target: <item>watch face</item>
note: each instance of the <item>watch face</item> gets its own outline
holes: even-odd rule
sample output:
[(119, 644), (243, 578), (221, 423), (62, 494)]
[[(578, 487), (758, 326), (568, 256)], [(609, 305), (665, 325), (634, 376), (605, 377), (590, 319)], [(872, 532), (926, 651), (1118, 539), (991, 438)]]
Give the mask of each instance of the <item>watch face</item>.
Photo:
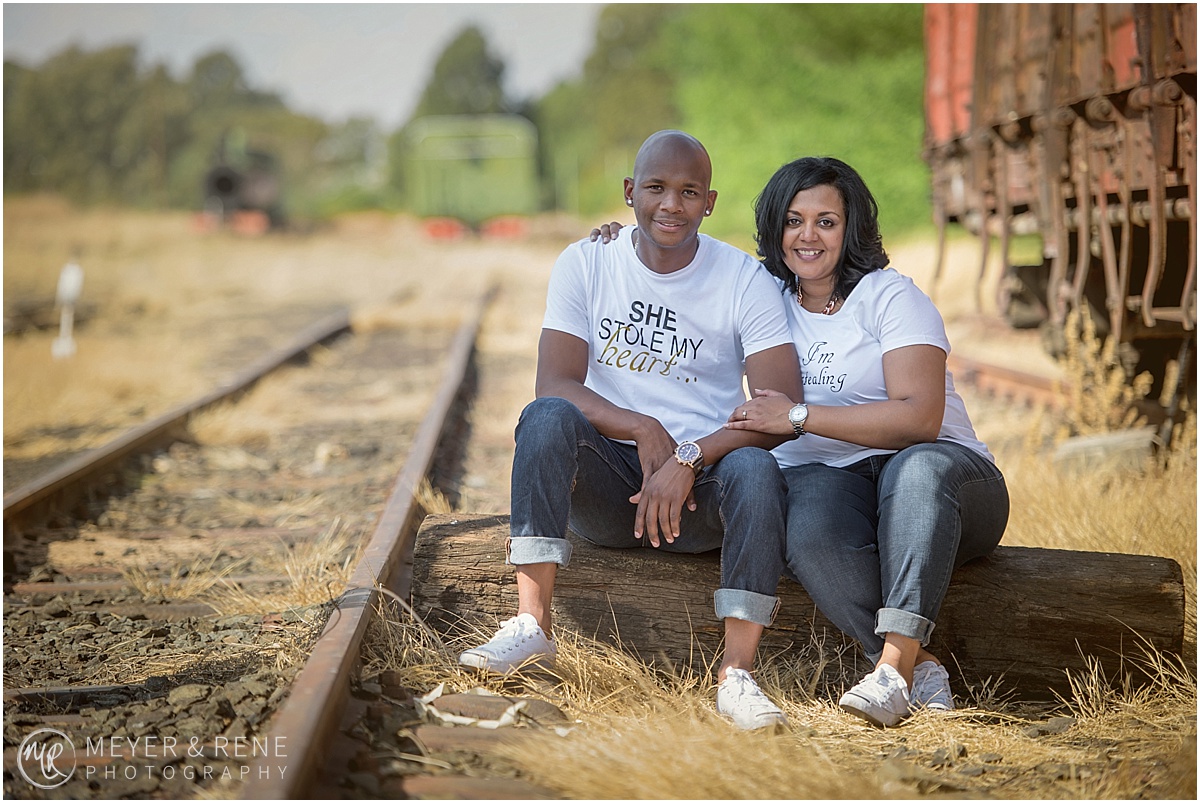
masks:
[(678, 458), (681, 462), (692, 464), (701, 457), (701, 450), (697, 444), (689, 442), (685, 442), (679, 446), (676, 453)]
[(789, 413), (789, 420), (794, 424), (800, 423), (801, 424), (807, 419), (807, 408), (800, 405), (792, 407)]

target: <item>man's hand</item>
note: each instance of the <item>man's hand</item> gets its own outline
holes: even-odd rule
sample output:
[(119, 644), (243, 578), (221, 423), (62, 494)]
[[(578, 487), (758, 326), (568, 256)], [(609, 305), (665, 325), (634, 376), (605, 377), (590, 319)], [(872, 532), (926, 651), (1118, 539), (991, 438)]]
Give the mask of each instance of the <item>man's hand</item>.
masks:
[(660, 534), (669, 544), (679, 537), (682, 507), (685, 503), (690, 511), (696, 511), (696, 505), (692, 492), (695, 481), (695, 474), (691, 468), (680, 463), (672, 457), (644, 481), (642, 490), (630, 498), (630, 502), (637, 504), (634, 531), (635, 538), (648, 537), (652, 546), (657, 548), (660, 544)]
[(668, 461), (675, 462), (673, 456), (677, 444), (658, 420), (650, 416), (642, 416), (632, 439), (636, 444), (642, 471), (642, 491), (644, 491), (649, 478)]

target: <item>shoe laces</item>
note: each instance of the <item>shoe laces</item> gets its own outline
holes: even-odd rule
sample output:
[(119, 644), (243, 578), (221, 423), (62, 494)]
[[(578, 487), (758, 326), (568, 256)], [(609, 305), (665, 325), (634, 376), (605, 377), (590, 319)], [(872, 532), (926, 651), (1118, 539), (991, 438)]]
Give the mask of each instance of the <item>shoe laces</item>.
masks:
[(533, 636), (540, 627), (536, 625), (529, 625), (526, 620), (522, 620), (520, 615), (505, 621), (491, 640), (494, 643), (504, 641), (503, 650), (508, 651), (514, 649), (517, 645)]
[[(887, 698), (899, 691), (906, 697), (910, 696), (910, 691), (903, 679), (890, 665), (883, 664), (873, 672), (874, 678), (874, 684), (878, 686)], [(888, 666), (889, 672), (883, 668)]]
[(778, 708), (762, 691), (751, 675), (744, 670), (732, 668), (727, 670), (726, 679), (722, 685), (728, 684), (728, 688), (732, 691), (741, 704), (749, 706), (756, 713), (763, 711), (776, 712)]
[(928, 700), (946, 691), (944, 687), (948, 681), (948, 673), (944, 666), (937, 664), (919, 673), (914, 672), (912, 695), (913, 700)]

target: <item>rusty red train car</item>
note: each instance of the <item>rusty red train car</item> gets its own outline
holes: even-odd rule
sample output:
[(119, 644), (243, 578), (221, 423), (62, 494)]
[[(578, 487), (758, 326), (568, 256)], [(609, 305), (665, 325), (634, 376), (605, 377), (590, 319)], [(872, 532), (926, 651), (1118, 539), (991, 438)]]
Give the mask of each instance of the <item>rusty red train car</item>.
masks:
[[(1062, 348), (1065, 321), (1071, 308), (1089, 311), (1101, 335), (1118, 338), (1122, 360), (1131, 374), (1149, 369), (1161, 384), (1168, 362), (1179, 361), (1181, 382), (1192, 373), (1196, 319), (1196, 4), (985, 4), (926, 4), (925, 158), (931, 169), (934, 213), (939, 230), (938, 277), (943, 269), (946, 225), (958, 222), (981, 237), (980, 284), (996, 239), (1004, 268), (996, 291), (1000, 309), (1014, 326), (1042, 326), (1052, 353)], [(1012, 265), (1009, 246), (1016, 235), (1040, 236), (1042, 259), (1037, 265)]]

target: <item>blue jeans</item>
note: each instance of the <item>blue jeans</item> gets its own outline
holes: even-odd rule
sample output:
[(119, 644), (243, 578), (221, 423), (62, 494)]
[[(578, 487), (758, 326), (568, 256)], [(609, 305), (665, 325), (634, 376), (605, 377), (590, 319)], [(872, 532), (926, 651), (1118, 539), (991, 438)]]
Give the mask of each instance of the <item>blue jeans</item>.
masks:
[(1004, 477), (993, 463), (967, 447), (946, 441), (913, 445), (894, 454), (872, 456), (843, 469), (814, 463), (783, 470), (789, 486), (787, 549), (787, 575), (801, 583), (820, 610), (845, 633), (859, 642), (872, 662), (878, 662), (887, 632), (903, 635), (927, 644), (955, 567), (988, 554), (998, 545), (1008, 521), (1009, 499)]
[[(648, 539), (637, 540), (633, 535), (636, 506), (627, 500), (642, 487), (642, 471), (636, 447), (603, 437), (575, 405), (563, 399), (550, 397), (535, 400), (523, 410), (517, 427), (512, 482), (508, 562), (515, 565), (551, 562), (567, 567), (573, 546), (565, 537), (567, 529), (596, 544), (616, 548), (650, 547)], [(705, 468), (693, 489), (697, 511), (682, 510), (680, 536), (671, 544), (662, 539), (658, 548), (665, 552), (696, 553), (721, 549), (721, 587), (714, 593), (717, 619), (734, 618), (769, 626), (779, 603), (775, 593), (783, 571), (786, 483), (773, 455), (759, 448), (741, 448), (730, 453), (713, 466)]]

